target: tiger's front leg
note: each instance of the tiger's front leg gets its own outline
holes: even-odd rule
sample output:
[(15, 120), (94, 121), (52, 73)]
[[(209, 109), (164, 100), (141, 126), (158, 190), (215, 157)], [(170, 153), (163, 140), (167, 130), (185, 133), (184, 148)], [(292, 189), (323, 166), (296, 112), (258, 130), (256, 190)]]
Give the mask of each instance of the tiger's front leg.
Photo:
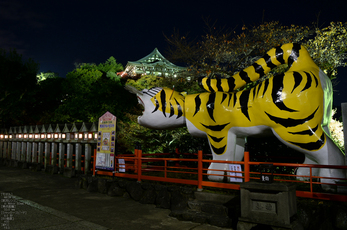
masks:
[[(228, 140), (226, 150), (223, 154), (216, 154), (211, 146), (210, 140), (209, 142), (211, 150), (213, 156), (212, 160), (225, 161), (240, 161), (243, 159), (245, 140), (245, 138), (239, 138), (233, 133), (228, 133)], [(229, 163), (213, 163), (215, 162), (211, 163), (208, 169), (208, 175), (209, 173), (208, 179), (214, 181), (223, 181), (224, 177), (229, 169)]]

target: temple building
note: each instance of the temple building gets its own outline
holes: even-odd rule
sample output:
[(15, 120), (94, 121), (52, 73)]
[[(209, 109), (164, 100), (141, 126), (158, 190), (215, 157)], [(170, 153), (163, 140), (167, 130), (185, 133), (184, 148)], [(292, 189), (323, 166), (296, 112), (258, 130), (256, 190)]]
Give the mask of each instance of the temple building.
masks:
[(175, 77), (185, 72), (187, 68), (183, 67), (177, 66), (169, 61), (159, 52), (156, 47), (151, 53), (144, 57), (136, 61), (128, 61), (124, 71), (121, 74), (122, 76), (127, 75), (130, 77), (140, 77), (143, 75), (152, 75), (168, 77)]

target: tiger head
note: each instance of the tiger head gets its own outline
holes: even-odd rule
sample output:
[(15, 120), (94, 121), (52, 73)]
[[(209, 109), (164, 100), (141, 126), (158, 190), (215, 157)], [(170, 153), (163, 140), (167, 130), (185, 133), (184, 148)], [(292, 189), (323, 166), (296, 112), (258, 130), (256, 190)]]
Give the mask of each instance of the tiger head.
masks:
[(137, 92), (138, 101), (144, 108), (143, 115), (138, 117), (138, 123), (143, 126), (154, 129), (168, 129), (173, 128), (180, 127), (185, 125), (184, 106), (185, 98), (182, 94), (171, 89), (167, 88), (154, 87), (150, 89), (146, 89)]

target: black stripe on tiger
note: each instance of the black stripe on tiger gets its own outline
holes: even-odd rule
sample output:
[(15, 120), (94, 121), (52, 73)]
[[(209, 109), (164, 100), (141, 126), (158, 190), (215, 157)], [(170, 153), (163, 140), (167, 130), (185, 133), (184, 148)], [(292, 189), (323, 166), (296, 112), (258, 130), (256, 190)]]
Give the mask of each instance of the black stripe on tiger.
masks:
[(162, 89), (158, 87), (154, 87), (150, 89), (147, 91), (142, 93), (149, 95), (150, 97), (154, 97), (161, 89), (162, 91)]
[(227, 96), (227, 94), (223, 93), (222, 102), (220, 103), (223, 103)]
[(288, 67), (290, 68), (292, 66), (293, 62), (294, 62), (298, 59), (300, 50), (301, 49), (301, 45), (296, 43), (294, 43), (293, 46), (292, 51), (288, 59)]
[(318, 129), (318, 124), (315, 128), (302, 131), (298, 132), (288, 132), (295, 135), (307, 135), (312, 136)]
[(256, 74), (257, 72), (260, 76), (261, 77), (265, 75), (265, 72), (262, 66), (256, 63), (253, 63), (252, 66), (254, 67)]
[(211, 80), (209, 77), (206, 81), (206, 83), (208, 87), (210, 92), (214, 92), (213, 88), (211, 86)]
[(195, 97), (194, 101), (195, 99), (195, 111), (193, 116), (194, 116), (199, 112), (201, 104), (200, 94), (199, 94)]
[(242, 69), (239, 73), (240, 76), (243, 81), (247, 83), (251, 83), (252, 82), (247, 73), (248, 72), (246, 72), (243, 70)]
[(318, 81), (317, 77), (313, 74), (315, 73), (310, 72), (311, 74), (311, 76), (312, 74), (315, 80), (316, 86), (317, 88), (318, 86)]
[(228, 91), (230, 92), (234, 90), (235, 86), (235, 80), (232, 76), (231, 78), (227, 78), (227, 83), (229, 87), (229, 90)]
[(253, 101), (254, 101), (256, 94), (256, 88), (253, 88), (251, 89), (253, 93), (252, 92), (253, 96)]
[(159, 103), (156, 98), (154, 98), (156, 106), (154, 110), (153, 109), (152, 113), (156, 112), (159, 108)]
[(160, 93), (160, 98), (162, 106), (162, 111), (164, 116), (166, 117), (166, 111), (165, 113), (166, 107), (166, 95), (165, 90), (161, 90)]
[(213, 141), (218, 143), (222, 141), (224, 138), (225, 137), (219, 138), (215, 137), (210, 135), (208, 135)]
[(222, 85), (222, 82), (220, 78), (216, 78), (216, 83), (217, 81), (216, 85), (217, 87), (217, 91), (222, 92), (223, 92), (223, 89), (221, 85)]
[(273, 121), (278, 124), (282, 125), (282, 126), (287, 128), (290, 127), (294, 127), (298, 125), (300, 125), (312, 119), (317, 111), (319, 107), (317, 107), (317, 108), (312, 114), (305, 118), (301, 119), (284, 118), (276, 117), (271, 115), (266, 112), (265, 112), (268, 117)]
[(285, 64), (285, 60), (283, 58), (283, 51), (281, 47), (279, 46), (275, 48), (275, 53), (277, 61), (278, 61), (282, 64)]
[(284, 87), (283, 85), (284, 73), (282, 73), (273, 78), (272, 77), (273, 81), (272, 98), (274, 103), (280, 110), (284, 110), (290, 112), (297, 112), (297, 110), (294, 110), (287, 107), (284, 103), (282, 97), (282, 92)]
[(209, 98), (206, 105), (208, 113), (211, 119), (215, 122), (216, 122), (213, 115), (214, 109), (215, 100), (216, 94), (214, 93), (210, 93), (209, 96)]
[(269, 69), (275, 69), (273, 68), (278, 67), (276, 65), (272, 63), (271, 58), (272, 57), (267, 54), (266, 53), (263, 57), (263, 58), (265, 61), (267, 65), (267, 67), (271, 68)]
[(301, 74), (295, 71), (293, 73), (294, 81), (295, 83), (292, 91), (291, 92), (292, 94), (294, 90), (300, 85), (303, 78), (302, 78)]
[(241, 112), (246, 116), (249, 121), (251, 121), (249, 116), (248, 109), (248, 104), (250, 91), (249, 90), (245, 90), (244, 92), (243, 90), (240, 96), (240, 100), (239, 98), (241, 108)]
[(262, 96), (263, 98), (268, 88), (269, 84), (269, 79), (266, 79), (264, 82), (264, 88)]
[(175, 97), (175, 100), (177, 104), (178, 114), (176, 119), (180, 118), (183, 114), (182, 108), (180, 104), (179, 103)]
[(229, 124), (231, 123), (227, 123), (222, 125), (205, 125), (201, 123), (201, 125), (202, 125), (206, 128), (212, 131), (216, 131), (220, 132), (221, 131)]
[(311, 151), (312, 151), (320, 149), (325, 142), (325, 136), (324, 132), (323, 132), (320, 138), (321, 139), (319, 139), (315, 142), (306, 143), (290, 142), (288, 142), (298, 146), (303, 149), (305, 149)]
[(260, 89), (263, 83), (262, 81), (255, 87), (257, 88), (257, 92), (256, 94), (258, 97)]
[(169, 103), (170, 105), (170, 116), (168, 117), (172, 117), (174, 114), (174, 109), (171, 103)]
[(214, 153), (218, 155), (220, 155), (224, 153), (226, 146), (220, 147), (222, 148), (218, 148), (214, 147), (211, 143), (211, 146), (213, 150)]
[(300, 91), (302, 92), (310, 88), (312, 83), (312, 79), (310, 74), (306, 72), (305, 73), (307, 77), (307, 81), (305, 87)]
[(233, 96), (233, 94), (229, 94), (228, 106), (230, 106), (230, 102)]

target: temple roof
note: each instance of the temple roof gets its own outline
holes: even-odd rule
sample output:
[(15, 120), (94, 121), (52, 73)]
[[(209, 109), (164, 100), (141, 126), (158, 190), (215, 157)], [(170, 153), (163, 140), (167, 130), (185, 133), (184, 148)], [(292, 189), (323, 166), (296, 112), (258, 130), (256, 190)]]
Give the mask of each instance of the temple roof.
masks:
[(151, 53), (144, 57), (136, 61), (128, 61), (128, 62), (125, 68), (125, 72), (128, 74), (133, 76), (145, 74), (150, 74), (162, 76), (173, 76), (178, 73), (186, 70), (186, 68), (184, 67), (177, 66), (169, 61), (159, 52), (157, 48), (155, 48)]

